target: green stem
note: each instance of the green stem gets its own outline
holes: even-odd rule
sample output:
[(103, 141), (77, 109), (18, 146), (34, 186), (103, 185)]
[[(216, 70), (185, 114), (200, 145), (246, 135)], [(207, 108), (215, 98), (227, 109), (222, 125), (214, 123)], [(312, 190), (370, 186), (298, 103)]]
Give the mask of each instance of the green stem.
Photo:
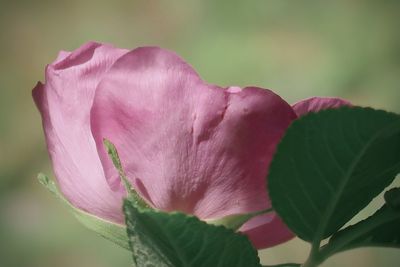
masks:
[(303, 265), (300, 266), (303, 267), (316, 267), (320, 265), (320, 264), (324, 261), (318, 258), (320, 257), (314, 256), (316, 255), (312, 256), (311, 257), (311, 253), (310, 256), (307, 260)]
[(319, 256), (320, 242), (321, 242), (319, 238), (318, 238), (313, 241), (310, 253), (306, 261), (302, 266), (303, 267), (314, 267), (318, 266), (322, 262)]
[(315, 244), (317, 243), (313, 244), (313, 245), (309, 255), (306, 261), (301, 267), (316, 267), (324, 261), (324, 259), (321, 259), (319, 252), (319, 242), (316, 246)]

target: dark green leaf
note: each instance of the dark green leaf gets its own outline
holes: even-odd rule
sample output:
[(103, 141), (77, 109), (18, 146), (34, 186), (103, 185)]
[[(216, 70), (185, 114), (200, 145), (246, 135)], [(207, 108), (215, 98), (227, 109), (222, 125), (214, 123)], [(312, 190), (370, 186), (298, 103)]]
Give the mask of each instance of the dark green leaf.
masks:
[(386, 201), (387, 205), (394, 209), (400, 209), (400, 188), (393, 188), (386, 192), (385, 193), (384, 197), (385, 199), (385, 203)]
[(400, 170), (400, 116), (392, 113), (366, 108), (355, 107), (321, 111), (317, 113), (311, 113), (295, 121), (288, 130), (278, 147), (277, 152), (270, 167), (269, 184), (269, 191), (273, 207), (293, 231), (304, 240), (317, 242), (331, 235), (338, 230), (365, 206), (388, 185), (392, 182), (395, 176)]
[(359, 247), (369, 247), (373, 246), (386, 247), (395, 247), (400, 248), (400, 211), (392, 208), (385, 204), (384, 206), (373, 215), (366, 219), (356, 224), (346, 228), (333, 235), (328, 244), (322, 248), (321, 254), (331, 255), (338, 252)]
[(134, 261), (138, 267), (146, 266), (169, 267), (207, 267), (211, 266), (230, 267), (260, 267), (259, 259), (256, 251), (252, 246), (250, 242), (245, 236), (238, 234), (222, 226), (209, 225), (199, 220), (195, 217), (186, 215), (181, 213), (167, 213), (150, 210), (137, 209), (132, 202), (125, 200), (124, 205), (124, 210), (126, 218), (127, 230), (133, 254)]

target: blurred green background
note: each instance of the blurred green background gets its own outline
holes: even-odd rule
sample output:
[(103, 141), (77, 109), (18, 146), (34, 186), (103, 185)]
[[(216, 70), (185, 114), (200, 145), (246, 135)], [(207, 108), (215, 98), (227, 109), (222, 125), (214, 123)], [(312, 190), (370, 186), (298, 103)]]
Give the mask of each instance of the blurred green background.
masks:
[[(108, 42), (120, 47), (131, 48), (146, 45), (158, 45), (175, 51), (187, 60), (207, 82), (223, 85), (253, 85), (273, 89), (290, 103), (315, 95), (344, 97), (356, 104), (400, 112), (400, 0), (356, 0), (334, 1), (268, 0), (219, 1), (215, 0), (156, 1), (152, 0), (135, 1), (131, 0), (73, 0), (65, 1), (43, 0), (0, 1), (0, 267), (11, 267), (92, 267), (130, 266), (130, 254), (122, 250), (81, 226), (35, 179), (39, 170), (52, 175), (44, 142), (40, 118), (31, 98), (31, 90), (38, 80), (43, 80), (45, 65), (54, 60), (59, 49), (72, 50), (89, 40)], [(400, 252), (393, 249), (360, 249), (337, 255), (322, 266), (400, 267)], [(310, 247), (296, 238), (284, 245), (261, 252), (262, 262), (272, 264), (289, 261), (303, 262)], [(367, 209), (359, 218), (369, 213)]]

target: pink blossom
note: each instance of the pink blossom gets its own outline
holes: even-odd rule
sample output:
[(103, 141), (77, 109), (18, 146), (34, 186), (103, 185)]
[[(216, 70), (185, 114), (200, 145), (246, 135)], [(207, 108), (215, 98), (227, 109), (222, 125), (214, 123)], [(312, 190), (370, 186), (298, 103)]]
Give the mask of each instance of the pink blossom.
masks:
[[(265, 188), (269, 165), (277, 145), (289, 124), (301, 114), (318, 109), (346, 104), (343, 100), (315, 98), (298, 103), (292, 107), (272, 91), (255, 87), (232, 87), (224, 88), (204, 82), (194, 70), (177, 55), (169, 51), (153, 47), (140, 48), (130, 51), (96, 43), (89, 43), (72, 52), (61, 52), (55, 62), (46, 67), (46, 84), (38, 83), (33, 92), (33, 96), (42, 116), (47, 145), (54, 171), (62, 193), (76, 207), (104, 219), (117, 223), (123, 224), (122, 199), (127, 194), (103, 146), (104, 137), (115, 144), (128, 177), (136, 190), (151, 206), (164, 211), (176, 210), (195, 215), (204, 220), (220, 218), (229, 215), (259, 211), (272, 207)], [(239, 230), (246, 234), (257, 248), (269, 247), (289, 240), (293, 235), (273, 211), (252, 219)]]

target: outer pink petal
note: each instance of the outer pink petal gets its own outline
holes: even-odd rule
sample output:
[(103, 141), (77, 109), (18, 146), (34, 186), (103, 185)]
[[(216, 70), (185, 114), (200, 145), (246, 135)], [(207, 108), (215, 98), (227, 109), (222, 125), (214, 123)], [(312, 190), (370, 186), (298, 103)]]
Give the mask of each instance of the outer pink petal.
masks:
[(55, 62), (46, 68), (46, 85), (38, 84), (33, 91), (33, 97), (41, 113), (48, 148), (57, 180), (64, 195), (73, 205), (88, 212), (106, 219), (122, 223), (121, 195), (111, 190), (106, 181), (100, 160), (97, 153), (96, 146), (90, 128), (90, 112), (96, 87), (100, 78), (118, 58), (128, 51), (117, 49), (107, 45), (102, 45), (95, 43), (89, 43), (71, 53), (65, 52), (61, 53)]
[(59, 51), (59, 52), (56, 59), (52, 64), (54, 65), (61, 61), (62, 61), (72, 53), (68, 51), (64, 51), (63, 50)]
[(275, 212), (263, 215), (254, 218), (241, 227), (239, 230), (248, 236), (254, 246), (259, 249), (270, 247), (287, 241), (293, 238), (294, 234), (290, 231), (280, 218), (274, 213)]
[(103, 138), (107, 138), (116, 145), (128, 176), (137, 190), (156, 207), (163, 210), (177, 210), (194, 214), (203, 219), (220, 217), (232, 214), (243, 213), (264, 209), (270, 207), (265, 188), (265, 179), (275, 147), (287, 127), (296, 116), (290, 106), (272, 91), (252, 87), (243, 89), (236, 87), (224, 89), (204, 83), (190, 66), (173, 53), (157, 48), (141, 48), (126, 54), (117, 61), (98, 86), (91, 114), (92, 129), (107, 178), (113, 188), (123, 190), (117, 175), (102, 145)]
[(350, 102), (346, 100), (338, 98), (320, 97), (314, 97), (303, 100), (302, 100), (296, 103), (292, 106), (294, 110), (298, 116), (301, 116), (309, 112), (316, 112), (324, 109), (333, 108), (337, 108), (343, 106), (351, 106)]

